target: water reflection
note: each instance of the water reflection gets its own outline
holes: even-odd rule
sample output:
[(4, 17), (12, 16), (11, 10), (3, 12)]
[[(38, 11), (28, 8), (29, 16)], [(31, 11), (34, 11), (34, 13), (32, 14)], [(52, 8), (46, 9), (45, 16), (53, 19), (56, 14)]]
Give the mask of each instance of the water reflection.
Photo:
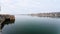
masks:
[[(9, 26), (4, 27), (8, 29), (4, 29), (3, 32), (3, 34), (58, 34), (60, 31), (59, 32), (58, 31), (59, 28), (58, 28), (56, 23), (58, 23), (59, 20), (59, 23), (60, 21), (59, 19), (57, 22), (56, 20), (58, 19), (52, 19), (54, 20), (49, 19), (45, 18), (47, 19), (42, 18), (44, 19), (39, 18), (29, 17), (28, 18), (24, 16), (19, 16), (21, 17), (17, 16), (16, 19), (15, 24), (13, 24), (13, 25), (9, 27)], [(2, 25), (1, 30), (3, 29), (4, 25), (9, 24), (11, 24), (15, 22), (13, 21), (8, 21), (10, 20), (6, 21), (2, 24), (0, 25)], [(13, 28), (12, 29), (12, 27), (13, 27)]]
[(15, 20), (10, 21), (10, 19), (6, 19), (3, 23), (0, 24), (0, 32), (2, 32), (2, 30), (4, 26), (4, 25), (9, 24), (11, 24), (15, 22)]

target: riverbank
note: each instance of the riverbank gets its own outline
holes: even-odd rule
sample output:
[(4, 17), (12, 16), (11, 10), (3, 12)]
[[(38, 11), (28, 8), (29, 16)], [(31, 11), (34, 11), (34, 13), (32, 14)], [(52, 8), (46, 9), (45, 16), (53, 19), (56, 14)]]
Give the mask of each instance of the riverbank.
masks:
[(31, 14), (27, 14), (33, 16), (45, 17), (60, 17), (60, 12), (53, 12), (51, 13), (43, 13)]
[(9, 24), (9, 21), (11, 23), (15, 21), (15, 16), (14, 15), (4, 14), (0, 14), (0, 33), (2, 30), (2, 25), (5, 24), (6, 20)]

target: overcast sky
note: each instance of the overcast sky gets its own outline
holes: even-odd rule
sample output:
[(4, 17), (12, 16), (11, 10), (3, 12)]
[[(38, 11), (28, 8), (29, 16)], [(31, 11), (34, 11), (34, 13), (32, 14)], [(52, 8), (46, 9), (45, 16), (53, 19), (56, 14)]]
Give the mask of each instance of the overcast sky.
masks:
[(21, 14), (34, 13), (47, 12), (59, 12), (60, 10), (60, 0), (1, 0), (1, 4), (0, 2), (1, 6), (1, 12), (0, 13), (6, 13), (17, 14)]

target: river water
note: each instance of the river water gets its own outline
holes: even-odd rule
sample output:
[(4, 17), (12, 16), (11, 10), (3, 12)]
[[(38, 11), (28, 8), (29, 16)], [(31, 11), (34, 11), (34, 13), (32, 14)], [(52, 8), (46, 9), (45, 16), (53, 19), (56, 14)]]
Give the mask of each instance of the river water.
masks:
[[(43, 17), (30, 16), (19, 15), (15, 15), (15, 22), (11, 24), (5, 24), (3, 28), (2, 27), (2, 32), (0, 32), (0, 34), (60, 34), (60, 18), (55, 18)], [(9, 23), (9, 22), (8, 21), (8, 23)]]

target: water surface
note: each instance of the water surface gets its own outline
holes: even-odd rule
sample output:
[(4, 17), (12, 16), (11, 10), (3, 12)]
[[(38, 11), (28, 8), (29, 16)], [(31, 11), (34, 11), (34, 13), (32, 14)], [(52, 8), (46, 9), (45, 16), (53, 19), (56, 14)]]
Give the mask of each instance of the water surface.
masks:
[[(16, 15), (15, 16), (15, 22), (11, 24), (8, 24), (4, 25), (4, 26), (1, 33), (4, 34), (60, 34), (60, 18), (53, 18), (41, 17), (28, 16)], [(8, 21), (8, 23), (9, 23), (9, 22)]]

